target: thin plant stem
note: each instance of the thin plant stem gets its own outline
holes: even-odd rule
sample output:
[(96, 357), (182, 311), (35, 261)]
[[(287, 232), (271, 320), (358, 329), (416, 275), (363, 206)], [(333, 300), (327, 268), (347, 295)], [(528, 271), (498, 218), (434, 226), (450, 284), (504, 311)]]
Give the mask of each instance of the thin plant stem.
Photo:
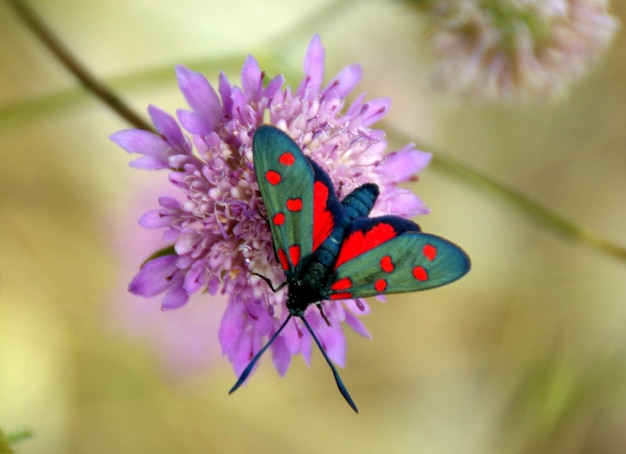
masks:
[[(596, 231), (572, 221), (515, 190), (481, 173), (438, 151), (434, 151), (433, 147), (420, 144), (418, 148), (431, 151), (434, 155), (431, 165), (434, 169), (453, 176), (458, 179), (485, 192), (489, 195), (498, 198), (507, 202), (507, 206), (512, 207), (519, 212), (563, 236), (581, 243), (599, 252), (603, 253), (619, 260), (626, 261), (626, 248), (604, 237)], [(409, 137), (390, 126), (386, 124), (385, 129), (389, 137), (401, 143), (412, 142)]]
[(41, 42), (87, 90), (93, 93), (115, 112), (135, 127), (147, 130), (153, 130), (152, 126), (132, 109), (127, 104), (96, 77), (72, 54), (68, 48), (53, 32), (26, 2), (18, 0), (7, 0), (9, 4), (23, 23)]

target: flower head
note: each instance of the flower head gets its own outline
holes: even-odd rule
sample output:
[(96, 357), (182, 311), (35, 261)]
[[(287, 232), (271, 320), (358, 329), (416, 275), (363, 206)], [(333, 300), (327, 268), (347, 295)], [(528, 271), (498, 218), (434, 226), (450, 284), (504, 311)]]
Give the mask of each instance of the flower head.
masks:
[(609, 46), (618, 28), (618, 20), (608, 12), (608, 2), (604, 0), (429, 0), (420, 4), (431, 20), (430, 42), (436, 59), (437, 68), (433, 83), (441, 89), (469, 97), (489, 101), (501, 100), (512, 101), (529, 99), (544, 100), (561, 96), (593, 65)]
[[(304, 63), (305, 77), (295, 91), (283, 87), (283, 76), (278, 76), (268, 81), (254, 58), (248, 56), (242, 68), (241, 87), (232, 85), (222, 73), (216, 91), (204, 76), (181, 66), (176, 68), (180, 88), (191, 110), (177, 111), (178, 120), (152, 105), (147, 109), (158, 134), (140, 130), (125, 130), (112, 135), (111, 139), (127, 151), (143, 155), (130, 164), (135, 167), (152, 170), (169, 169), (169, 181), (179, 190), (179, 197), (160, 197), (159, 208), (143, 214), (139, 222), (143, 227), (165, 229), (164, 240), (174, 246), (147, 261), (129, 285), (131, 293), (147, 297), (163, 294), (162, 307), (165, 311), (187, 304), (189, 295), (200, 292), (228, 295), (228, 304), (220, 324), (219, 337), (223, 351), (239, 374), (286, 317), (286, 291), (272, 292), (254, 272), (276, 283), (284, 282), (284, 275), (275, 259), (271, 236), (252, 163), (252, 138), (257, 127), (267, 122), (282, 129), (315, 161), (330, 175), (336, 188), (344, 195), (365, 182), (377, 183), (381, 193), (373, 213), (409, 216), (428, 213), (422, 201), (410, 192), (397, 186), (427, 165), (431, 155), (417, 150), (411, 145), (390, 154), (385, 154), (384, 133), (369, 127), (386, 114), (390, 103), (386, 98), (366, 101), (363, 94), (346, 107), (346, 98), (360, 80), (361, 68), (355, 65), (342, 69), (327, 85), (323, 86), (324, 52), (318, 36), (309, 44)], [(307, 319), (324, 345), (328, 356), (340, 366), (345, 363), (345, 340), (341, 327), (342, 321), (364, 336), (369, 334), (357, 317), (370, 311), (364, 300), (346, 300), (321, 303), (331, 326), (327, 326), (318, 311), (308, 309)], [(293, 320), (271, 346), (275, 367), (281, 375), (287, 371), (292, 356), (300, 353), (310, 363), (312, 339), (299, 320)]]

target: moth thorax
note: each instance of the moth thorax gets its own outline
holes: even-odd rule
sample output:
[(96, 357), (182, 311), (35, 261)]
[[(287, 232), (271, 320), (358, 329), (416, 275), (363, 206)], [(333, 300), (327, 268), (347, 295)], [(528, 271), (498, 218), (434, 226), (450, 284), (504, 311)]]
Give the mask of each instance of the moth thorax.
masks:
[(304, 270), (299, 278), (289, 282), (289, 291), (287, 303), (287, 307), (293, 315), (302, 315), (309, 305), (322, 300), (322, 291), (326, 288), (329, 276), (329, 269), (318, 262), (314, 262)]

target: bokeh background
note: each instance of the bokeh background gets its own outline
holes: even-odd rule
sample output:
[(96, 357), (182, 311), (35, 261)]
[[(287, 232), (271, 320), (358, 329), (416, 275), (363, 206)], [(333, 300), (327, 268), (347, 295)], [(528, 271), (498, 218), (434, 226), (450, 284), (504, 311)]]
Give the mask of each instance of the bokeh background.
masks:
[[(618, 453), (626, 444), (626, 263), (558, 235), (482, 189), (431, 167), (412, 187), (433, 210), (419, 221), (423, 228), (459, 242), (473, 258), (472, 273), (454, 285), (423, 293), (388, 297), (387, 304), (371, 300), (372, 314), (364, 319), (373, 341), (348, 332), (348, 366), (340, 373), (362, 412), (355, 416), (338, 393), (329, 371), (318, 352), (310, 369), (297, 357), (285, 378), (278, 377), (267, 356), (247, 386), (230, 396), (226, 393), (236, 379), (217, 342), (217, 328), (224, 301), (204, 296), (177, 312), (161, 313), (158, 303), (127, 296), (126, 285), (157, 239), (135, 223), (162, 190), (166, 175), (128, 169), (129, 156), (108, 140), (108, 134), (128, 126), (102, 103), (85, 92), (41, 46), (3, 1), (0, 5), (0, 375), (0, 428), (9, 433), (29, 427), (35, 435), (15, 448), (21, 453), (323, 452), (454, 453)], [(252, 53), (270, 73), (285, 72), (291, 85), (299, 83), (303, 54), (313, 33), (320, 33), (327, 52), (327, 78), (347, 64), (360, 63), (365, 71), (360, 87), (370, 98), (389, 96), (394, 102), (386, 122), (415, 140), (432, 146), (622, 245), (626, 244), (626, 38), (622, 32), (601, 64), (560, 103), (506, 107), (471, 105), (431, 92), (425, 82), (430, 68), (422, 44), (423, 24), (400, 3), (389, 1), (264, 1), (242, 0), (114, 1), (36, 0), (29, 2), (93, 72), (114, 86), (140, 113), (151, 102), (171, 112), (185, 104), (177, 89), (172, 65), (183, 62), (215, 81), (221, 69), (234, 81), (246, 55)], [(625, 23), (626, 6), (613, 1), (614, 13)]]

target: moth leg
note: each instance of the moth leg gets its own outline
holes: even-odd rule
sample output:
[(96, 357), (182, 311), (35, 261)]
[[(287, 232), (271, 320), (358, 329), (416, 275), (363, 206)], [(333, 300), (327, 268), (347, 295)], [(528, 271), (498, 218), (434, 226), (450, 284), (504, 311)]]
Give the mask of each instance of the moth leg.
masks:
[(341, 195), (343, 187), (343, 181), (340, 181), (338, 185), (337, 190), (336, 189), (335, 193), (337, 197), (337, 198), (341, 198)]
[(331, 323), (330, 322), (323, 311), (323, 308), (320, 302), (316, 302), (318, 303), (315, 303), (319, 310), (322, 317), (328, 326), (331, 327)]
[(260, 274), (251, 271), (250, 273), (260, 278), (264, 281), (266, 282), (266, 283), (274, 293), (275, 293), (283, 288), (287, 283), (286, 281), (284, 282), (276, 288), (274, 288), (272, 282), (266, 277)]

